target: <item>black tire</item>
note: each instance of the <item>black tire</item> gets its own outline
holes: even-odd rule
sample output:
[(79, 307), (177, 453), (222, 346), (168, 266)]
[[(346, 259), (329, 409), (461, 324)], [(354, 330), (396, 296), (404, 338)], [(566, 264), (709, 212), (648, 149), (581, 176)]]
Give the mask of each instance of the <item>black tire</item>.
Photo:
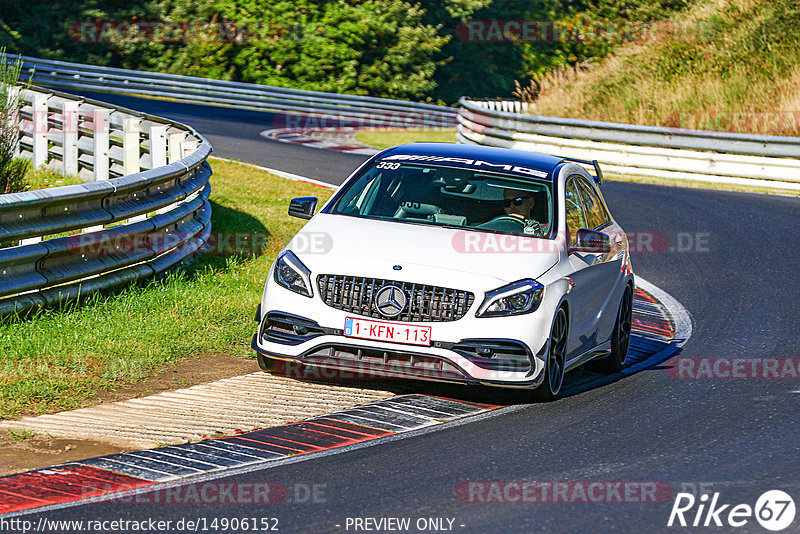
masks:
[(632, 288), (629, 284), (626, 288), (621, 301), (611, 339), (611, 353), (606, 357), (597, 362), (597, 367), (599, 371), (610, 374), (620, 372), (625, 365), (630, 342), (632, 321), (632, 314), (633, 292)]
[(568, 333), (568, 322), (566, 310), (562, 305), (557, 311), (552, 324), (546, 363), (544, 371), (545, 375), (542, 384), (533, 391), (534, 396), (538, 401), (549, 402), (558, 398), (564, 380), (566, 356)]

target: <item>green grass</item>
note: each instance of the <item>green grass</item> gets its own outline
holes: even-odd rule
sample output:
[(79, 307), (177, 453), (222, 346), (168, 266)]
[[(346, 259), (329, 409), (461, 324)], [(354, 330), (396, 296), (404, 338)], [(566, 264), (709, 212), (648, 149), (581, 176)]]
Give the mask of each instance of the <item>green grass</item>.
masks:
[(42, 168), (38, 169), (32, 169), (26, 174), (25, 179), (28, 185), (25, 190), (34, 190), (85, 183), (77, 177), (73, 176), (64, 176), (58, 172), (47, 168)]
[(362, 143), (381, 149), (412, 142), (422, 141), (437, 142), (446, 142), (451, 143), (456, 142), (455, 138), (456, 128), (442, 128), (430, 129), (424, 128), (392, 130), (382, 129), (379, 128), (361, 131), (356, 134), (356, 140)]
[[(23, 191), (44, 189), (66, 185), (70, 185), (84, 183), (76, 176), (64, 176), (60, 173), (54, 170), (44, 167), (37, 169), (33, 169), (29, 161), (20, 159), (13, 159), (2, 180), (0, 178), (0, 193), (6, 192), (13, 193)], [(24, 175), (20, 178), (13, 180), (9, 187), (7, 180), (8, 173), (14, 165), (19, 165), (19, 168), (25, 170)]]
[(253, 316), (260, 297), (267, 269), (277, 253), (304, 222), (286, 216), (289, 200), (296, 196), (317, 196), (325, 200), (331, 191), (317, 186), (276, 177), (256, 168), (238, 163), (214, 160), (212, 181), (213, 231), (267, 237), (263, 253), (256, 255), (204, 255), (191, 264), (143, 287), (132, 287), (111, 296), (94, 296), (82, 305), (62, 310), (43, 310), (28, 319), (8, 318), (0, 321), (0, 419), (81, 407), (101, 390), (109, 390), (141, 380), (167, 363), (206, 353), (249, 354), (249, 345), (254, 329)]
[(8, 429), (8, 433), (11, 438), (16, 441), (23, 441), (33, 437), (37, 434), (34, 431), (24, 430), (17, 432)]

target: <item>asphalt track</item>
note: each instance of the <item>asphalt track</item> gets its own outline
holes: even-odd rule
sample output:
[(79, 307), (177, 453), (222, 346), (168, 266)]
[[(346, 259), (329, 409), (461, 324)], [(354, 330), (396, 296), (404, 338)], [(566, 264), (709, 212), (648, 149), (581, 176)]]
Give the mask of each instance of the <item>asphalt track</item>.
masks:
[[(800, 462), (798, 458), (800, 382), (790, 379), (675, 379), (674, 359), (614, 382), (550, 404), (518, 404), (465, 423), (343, 452), (221, 478), (215, 482), (255, 483), (278, 482), (288, 486), (324, 484), (322, 502), (284, 502), (276, 505), (220, 504), (87, 503), (43, 514), (58, 519), (147, 519), (278, 517), (280, 532), (346, 532), (347, 517), (393, 517), (452, 518), (455, 532), (651, 532), (691, 530), (666, 527), (673, 499), (658, 503), (584, 502), (488, 504), (462, 502), (455, 493), (460, 483), (471, 481), (653, 481), (669, 483), (676, 491), (703, 485), (707, 493), (720, 492), (720, 503), (754, 505), (758, 496), (769, 489), (784, 489), (800, 504)], [(800, 198), (611, 182), (602, 187), (614, 215), (628, 232), (655, 234), (655, 252), (633, 252), (634, 272), (671, 294), (688, 309), (694, 320), (694, 332), (679, 358), (752, 358), (797, 357), (800, 346), (800, 285), (796, 276), (800, 253), (793, 240), (800, 234)], [(216, 154), (339, 184), (365, 157), (276, 143), (259, 137), (258, 132), (272, 126), (274, 115), (110, 96), (106, 100), (191, 124), (210, 139)], [(765, 532), (752, 517), (738, 532)], [(700, 238), (701, 246), (688, 247), (689, 239)], [(788, 531), (796, 531), (799, 518)]]

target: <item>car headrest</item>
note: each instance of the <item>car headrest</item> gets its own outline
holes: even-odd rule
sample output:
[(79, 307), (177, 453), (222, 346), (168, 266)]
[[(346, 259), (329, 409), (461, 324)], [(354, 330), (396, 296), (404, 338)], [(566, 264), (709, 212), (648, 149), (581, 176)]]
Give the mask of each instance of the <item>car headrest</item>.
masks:
[(400, 206), (395, 214), (395, 218), (405, 219), (405, 218), (428, 219), (441, 211), (438, 207), (433, 205), (414, 202), (403, 202)]

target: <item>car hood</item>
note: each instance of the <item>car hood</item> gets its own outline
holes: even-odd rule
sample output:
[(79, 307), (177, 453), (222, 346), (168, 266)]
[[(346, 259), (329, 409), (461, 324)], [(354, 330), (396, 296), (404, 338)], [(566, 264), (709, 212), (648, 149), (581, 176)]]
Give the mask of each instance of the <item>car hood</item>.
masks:
[(537, 278), (557, 263), (559, 257), (555, 242), (550, 240), (473, 231), (419, 224), (371, 220), (354, 217), (321, 213), (315, 216), (287, 245), (314, 274), (333, 274), (362, 276), (436, 285), (458, 289), (491, 290), (503, 284), (526, 278)]

